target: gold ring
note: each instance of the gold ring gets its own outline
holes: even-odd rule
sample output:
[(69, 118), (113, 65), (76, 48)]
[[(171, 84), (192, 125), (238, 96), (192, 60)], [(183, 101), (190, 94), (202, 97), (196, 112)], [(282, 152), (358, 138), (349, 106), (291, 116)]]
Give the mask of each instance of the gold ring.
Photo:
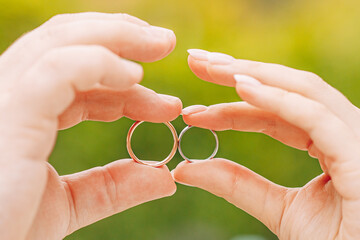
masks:
[(163, 160), (159, 162), (155, 163), (151, 163), (147, 161), (140, 160), (134, 153), (131, 146), (131, 140), (133, 133), (137, 126), (144, 122), (142, 121), (136, 121), (131, 127), (129, 130), (127, 137), (127, 150), (131, 158), (136, 162), (141, 164), (155, 167), (159, 167), (164, 165), (166, 164), (173, 158), (177, 151), (179, 142), (178, 140), (178, 136), (176, 130), (173, 125), (169, 122), (165, 122), (164, 124), (169, 128), (172, 133), (174, 141), (173, 147), (169, 155)]

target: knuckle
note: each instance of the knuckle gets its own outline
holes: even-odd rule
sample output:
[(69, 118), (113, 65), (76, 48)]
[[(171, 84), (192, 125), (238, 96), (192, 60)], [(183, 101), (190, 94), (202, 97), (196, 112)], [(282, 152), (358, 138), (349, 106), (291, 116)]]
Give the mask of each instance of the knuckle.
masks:
[(89, 47), (89, 53), (95, 60), (98, 59), (100, 63), (101, 62), (105, 62), (109, 59), (113, 58), (113, 55), (114, 56), (112, 52), (103, 46), (97, 45), (93, 45)]
[(279, 114), (282, 112), (286, 112), (289, 110), (287, 109), (292, 109), (292, 103), (297, 102), (297, 94), (283, 90), (281, 90), (276, 93), (277, 97), (275, 98), (279, 99), (276, 101), (278, 102), (280, 107), (279, 107), (277, 111), (278, 111), (277, 114)]
[(316, 74), (311, 72), (308, 72), (304, 71), (303, 74), (305, 79), (306, 79), (313, 82), (323, 82), (322, 78)]
[(62, 22), (70, 18), (71, 14), (60, 14), (56, 15), (52, 17), (46, 22), (44, 23), (47, 25), (57, 24)]
[(62, 51), (59, 49), (54, 49), (52, 50), (51, 50), (44, 55), (40, 61), (40, 64), (41, 68), (48, 70), (46, 71), (57, 72), (63, 70), (61, 69), (62, 61), (61, 62), (62, 56)]
[(43, 64), (47, 68), (54, 71), (60, 71), (66, 68), (70, 71), (71, 69), (76, 72), (89, 72), (87, 71), (95, 72), (99, 68), (103, 69), (108, 63), (111, 55), (108, 50), (104, 47), (96, 45), (91, 46), (79, 47), (66, 47), (62, 48), (54, 49), (45, 54), (43, 58)]
[(121, 17), (126, 20), (128, 19), (132, 19), (134, 17), (126, 13), (120, 13)]
[(316, 74), (311, 72), (303, 71), (301, 71), (301, 73), (302, 79), (306, 80), (304, 82), (307, 86), (307, 88), (309, 91), (323, 89), (326, 85), (322, 78)]
[(328, 112), (328, 109), (322, 104), (318, 102), (312, 102), (311, 113), (309, 113), (313, 116), (319, 117), (323, 116), (326, 116)]
[(320, 126), (325, 122), (329, 120), (329, 112), (327, 108), (322, 104), (317, 102), (312, 102), (306, 107), (305, 105), (302, 112), (305, 112), (305, 114), (298, 114), (298, 117), (300, 121), (302, 121), (308, 124), (305, 124), (305, 130), (306, 130), (311, 133), (314, 129), (316, 129)]
[(86, 68), (91, 69), (106, 69), (106, 66), (110, 65), (114, 60), (114, 55), (106, 48), (102, 46), (96, 45), (92, 45), (94, 46), (90, 46), (86, 51), (86, 54), (84, 54), (84, 60), (82, 61), (86, 61)]
[(100, 166), (99, 169), (102, 173), (104, 180), (106, 195), (106, 202), (109, 202), (110, 206), (115, 213), (117, 210), (117, 198), (118, 200), (117, 191), (116, 180), (112, 172), (109, 168), (105, 166), (106, 167), (101, 168)]
[(255, 61), (249, 61), (248, 68), (250, 68), (251, 72), (256, 72), (261, 71), (261, 70), (263, 67), (264, 63)]
[(266, 127), (259, 132), (261, 132), (267, 135), (272, 136), (277, 136), (278, 134), (278, 124), (276, 120), (271, 119), (266, 122)]

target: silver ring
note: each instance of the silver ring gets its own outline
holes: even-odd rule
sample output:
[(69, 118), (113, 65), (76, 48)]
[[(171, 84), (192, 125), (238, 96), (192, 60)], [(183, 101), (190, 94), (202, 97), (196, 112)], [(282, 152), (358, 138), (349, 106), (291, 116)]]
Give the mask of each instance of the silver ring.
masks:
[(174, 142), (172, 150), (168, 156), (162, 161), (155, 163), (150, 163), (146, 161), (140, 160), (134, 153), (131, 146), (131, 138), (136, 127), (140, 125), (144, 121), (136, 121), (130, 128), (127, 137), (127, 150), (132, 159), (136, 162), (141, 164), (155, 167), (159, 167), (164, 165), (168, 163), (175, 155), (177, 151), (178, 145), (178, 136), (176, 130), (173, 125), (169, 122), (165, 122), (164, 124), (169, 128), (172, 133), (174, 141)]
[[(186, 157), (181, 148), (181, 144), (182, 138), (185, 133), (186, 132), (190, 129), (194, 127), (192, 126), (188, 126), (184, 128), (180, 134), (179, 137), (178, 149), (180, 154), (183, 158), (184, 159), (189, 162), (194, 162), (192, 161), (197, 159), (191, 159), (187, 157)], [(214, 150), (212, 154), (207, 158), (201, 160), (209, 160), (213, 158), (214, 158), (218, 151), (219, 146), (219, 142), (218, 137), (215, 131), (211, 130), (210, 130), (214, 136), (215, 137), (216, 145)]]

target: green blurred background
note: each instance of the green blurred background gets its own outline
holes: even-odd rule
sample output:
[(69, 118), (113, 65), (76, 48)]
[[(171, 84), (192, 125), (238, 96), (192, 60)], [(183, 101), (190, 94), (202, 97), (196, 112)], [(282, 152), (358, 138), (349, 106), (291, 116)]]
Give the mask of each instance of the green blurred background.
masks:
[[(184, 106), (195, 104), (209, 105), (224, 102), (240, 101), (233, 88), (219, 86), (198, 80), (187, 67), (187, 48), (198, 48), (227, 53), (239, 58), (278, 63), (305, 70), (315, 72), (341, 91), (355, 104), (359, 104), (360, 74), (359, 60), (360, 52), (360, 2), (356, 0), (315, 0), (184, 0), (180, 1), (150, 0), (51, 0), (14, 0), (10, 1), (0, 0), (0, 51), (4, 51), (16, 38), (36, 27), (54, 15), (61, 13), (90, 11), (113, 12), (124, 12), (134, 15), (151, 23), (174, 30), (177, 36), (177, 46), (174, 52), (164, 60), (154, 63), (143, 64), (145, 71), (144, 85), (160, 93), (175, 95), (182, 99)], [(235, 240), (246, 239), (277, 239), (270, 231), (255, 219), (221, 199), (199, 189), (178, 185), (178, 191), (173, 197), (147, 203), (96, 223), (72, 234), (66, 240), (99, 239), (154, 239), (158, 240), (173, 239)], [(217, 156), (227, 158), (242, 164), (276, 183), (291, 187), (300, 187), (321, 172), (317, 160), (311, 159), (306, 153), (292, 149), (262, 134), (226, 131), (218, 133), (220, 141), (220, 149)], [(128, 119), (121, 119), (112, 123), (84, 122), (73, 128), (60, 132), (56, 146), (50, 160), (60, 174), (68, 174), (105, 164), (115, 160), (128, 157), (125, 145), (125, 139), (128, 129), (133, 121)], [(159, 124), (148, 124), (140, 127), (134, 135), (134, 148), (140, 157), (151, 159), (158, 159), (166, 155), (171, 146), (171, 136), (166, 128)], [(184, 144), (185, 152), (194, 157), (204, 156), (211, 151), (212, 137), (208, 132), (198, 130), (190, 133)], [(179, 154), (168, 165), (172, 170), (181, 160)], [(174, 123), (179, 132), (185, 125), (179, 117)]]

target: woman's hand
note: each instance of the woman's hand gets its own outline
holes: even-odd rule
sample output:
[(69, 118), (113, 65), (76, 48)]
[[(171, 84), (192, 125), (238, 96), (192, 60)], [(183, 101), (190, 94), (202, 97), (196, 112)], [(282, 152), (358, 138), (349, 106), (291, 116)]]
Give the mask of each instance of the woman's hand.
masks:
[(360, 239), (360, 111), (339, 92), (314, 74), (274, 64), (269, 64), (243, 60), (237, 60), (227, 55), (197, 50), (190, 50), (189, 64), (194, 73), (203, 80), (234, 87), (239, 95), (246, 102), (220, 104), (208, 107), (202, 106), (192, 106), (183, 110), (183, 118), (187, 124), (220, 131), (231, 129), (242, 131), (262, 132), (294, 148), (308, 151), (312, 157), (318, 158), (324, 173), (311, 181), (303, 187), (292, 189), (276, 185), (244, 167), (224, 159), (216, 159), (191, 163), (181, 163), (174, 172), (174, 177), (178, 182), (199, 187), (222, 197), (260, 220), (281, 239)]
[[(57, 16), (35, 30), (22, 37), (0, 57), (0, 188), (0, 239), (61, 239), (72, 232), (93, 222), (144, 202), (171, 195), (175, 192), (176, 188), (170, 173), (166, 167), (156, 168), (138, 165), (131, 160), (117, 161), (105, 166), (74, 174), (60, 177), (47, 161), (55, 142), (57, 130), (70, 127), (84, 120), (113, 121), (124, 116), (138, 120), (161, 122), (173, 120), (181, 113), (182, 104), (178, 98), (159, 94), (138, 84), (144, 75), (141, 65), (125, 59), (147, 62), (155, 61), (163, 58), (171, 52), (175, 45), (175, 36), (172, 31), (158, 27), (154, 27), (143, 21), (125, 14), (84, 13)], [(154, 186), (153, 182), (162, 183)]]

